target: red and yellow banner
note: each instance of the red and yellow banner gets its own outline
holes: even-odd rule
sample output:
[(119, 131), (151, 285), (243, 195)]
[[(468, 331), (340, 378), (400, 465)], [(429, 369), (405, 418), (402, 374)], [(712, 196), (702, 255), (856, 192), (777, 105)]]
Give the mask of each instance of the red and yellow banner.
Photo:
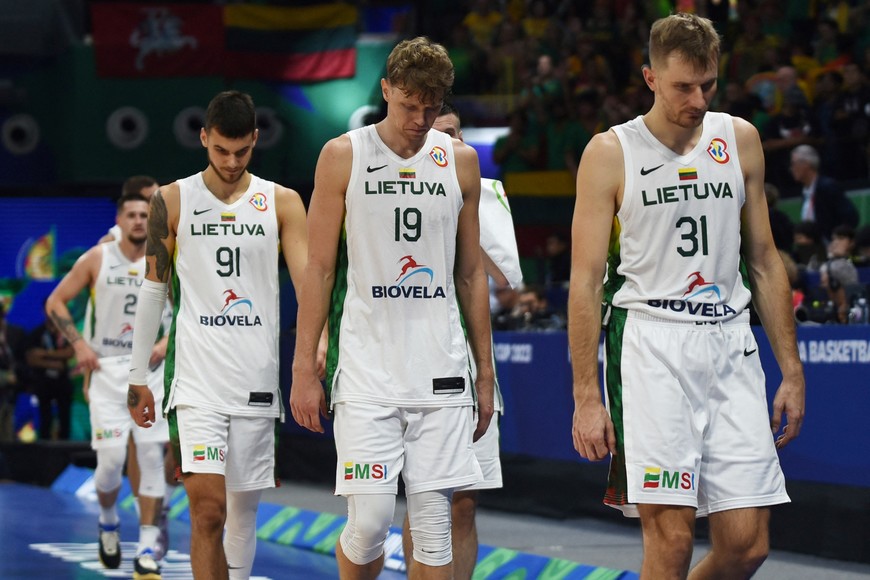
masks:
[(92, 4), (93, 32), (98, 75), (105, 77), (128, 77), (218, 76), (304, 82), (352, 77), (355, 73), (358, 8), (343, 2), (295, 7), (237, 4), (225, 6), (194, 4), (142, 4), (105, 2)]

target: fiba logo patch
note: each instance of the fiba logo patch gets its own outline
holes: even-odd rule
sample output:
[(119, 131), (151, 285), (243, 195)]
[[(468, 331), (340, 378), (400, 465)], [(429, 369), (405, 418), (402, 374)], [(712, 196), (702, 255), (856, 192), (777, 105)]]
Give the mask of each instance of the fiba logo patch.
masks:
[(260, 192), (256, 192), (252, 197), (249, 202), (257, 211), (263, 212), (267, 210), (268, 208), (266, 195)]
[(727, 143), (723, 140), (719, 138), (713, 138), (707, 149), (708, 153), (713, 160), (720, 164), (728, 163), (730, 159), (730, 155), (727, 151)]
[(447, 167), (448, 163), (447, 155), (445, 150), (439, 146), (435, 146), (429, 153), (430, 156), (436, 164), (440, 167)]

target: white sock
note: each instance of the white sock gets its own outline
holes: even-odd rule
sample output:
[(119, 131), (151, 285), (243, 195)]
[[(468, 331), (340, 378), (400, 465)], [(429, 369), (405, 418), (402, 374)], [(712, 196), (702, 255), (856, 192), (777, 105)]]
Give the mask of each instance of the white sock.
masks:
[(108, 526), (113, 526), (118, 524), (119, 520), (116, 508), (114, 505), (107, 508), (100, 506), (100, 510), (99, 523)]
[(139, 541), (137, 549), (137, 555), (140, 555), (144, 550), (149, 549), (154, 552), (159, 534), (159, 529), (157, 526), (149, 525), (141, 525), (139, 533)]

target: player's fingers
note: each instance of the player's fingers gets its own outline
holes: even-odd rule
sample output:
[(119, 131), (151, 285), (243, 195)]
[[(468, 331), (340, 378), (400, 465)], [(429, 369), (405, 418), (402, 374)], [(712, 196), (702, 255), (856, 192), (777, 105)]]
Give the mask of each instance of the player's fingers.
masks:
[(605, 434), (607, 441), (607, 445), (609, 453), (616, 456), (617, 450), (617, 443), (616, 438), (615, 429), (612, 422), (608, 421), (605, 426)]

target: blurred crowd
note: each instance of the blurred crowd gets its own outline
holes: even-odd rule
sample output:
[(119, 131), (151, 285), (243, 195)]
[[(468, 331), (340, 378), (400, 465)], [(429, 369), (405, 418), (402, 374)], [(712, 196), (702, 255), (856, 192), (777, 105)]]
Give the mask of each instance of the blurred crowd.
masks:
[(74, 349), (49, 319), (29, 332), (22, 328), (7, 321), (2, 303), (0, 303), (0, 442), (17, 440), (31, 442), (38, 439), (47, 440), (64, 440), (70, 437), (72, 399), (73, 395), (72, 364)]
[[(766, 158), (767, 193), (774, 236), (792, 275), (797, 318), (801, 322), (855, 322), (859, 299), (868, 299), (867, 277), (861, 274), (870, 254), (868, 225), (860, 223), (859, 212), (845, 192), (870, 187), (870, 0), (680, 0), (675, 2), (652, 0), (468, 0), (421, 22), (422, 31), (446, 43), (456, 67), (455, 98), (472, 124), (509, 126), (509, 132), (494, 143), (493, 158), (502, 173), (541, 170), (575, 170), (591, 136), (642, 114), (651, 106), (652, 94), (644, 84), (640, 69), (645, 64), (649, 27), (655, 19), (676, 10), (696, 12), (713, 20), (723, 39), (718, 95), (711, 108), (747, 119), (758, 128)], [(529, 302), (543, 303), (541, 316), (530, 316), (519, 304), (522, 293), (494, 290), (494, 329), (536, 329), (565, 323), (565, 284), (570, 263), (570, 239), (563, 239), (564, 250), (552, 250), (560, 241), (546, 241), (543, 273), (526, 294)], [(793, 219), (775, 207), (780, 198), (802, 198), (800, 220)]]

